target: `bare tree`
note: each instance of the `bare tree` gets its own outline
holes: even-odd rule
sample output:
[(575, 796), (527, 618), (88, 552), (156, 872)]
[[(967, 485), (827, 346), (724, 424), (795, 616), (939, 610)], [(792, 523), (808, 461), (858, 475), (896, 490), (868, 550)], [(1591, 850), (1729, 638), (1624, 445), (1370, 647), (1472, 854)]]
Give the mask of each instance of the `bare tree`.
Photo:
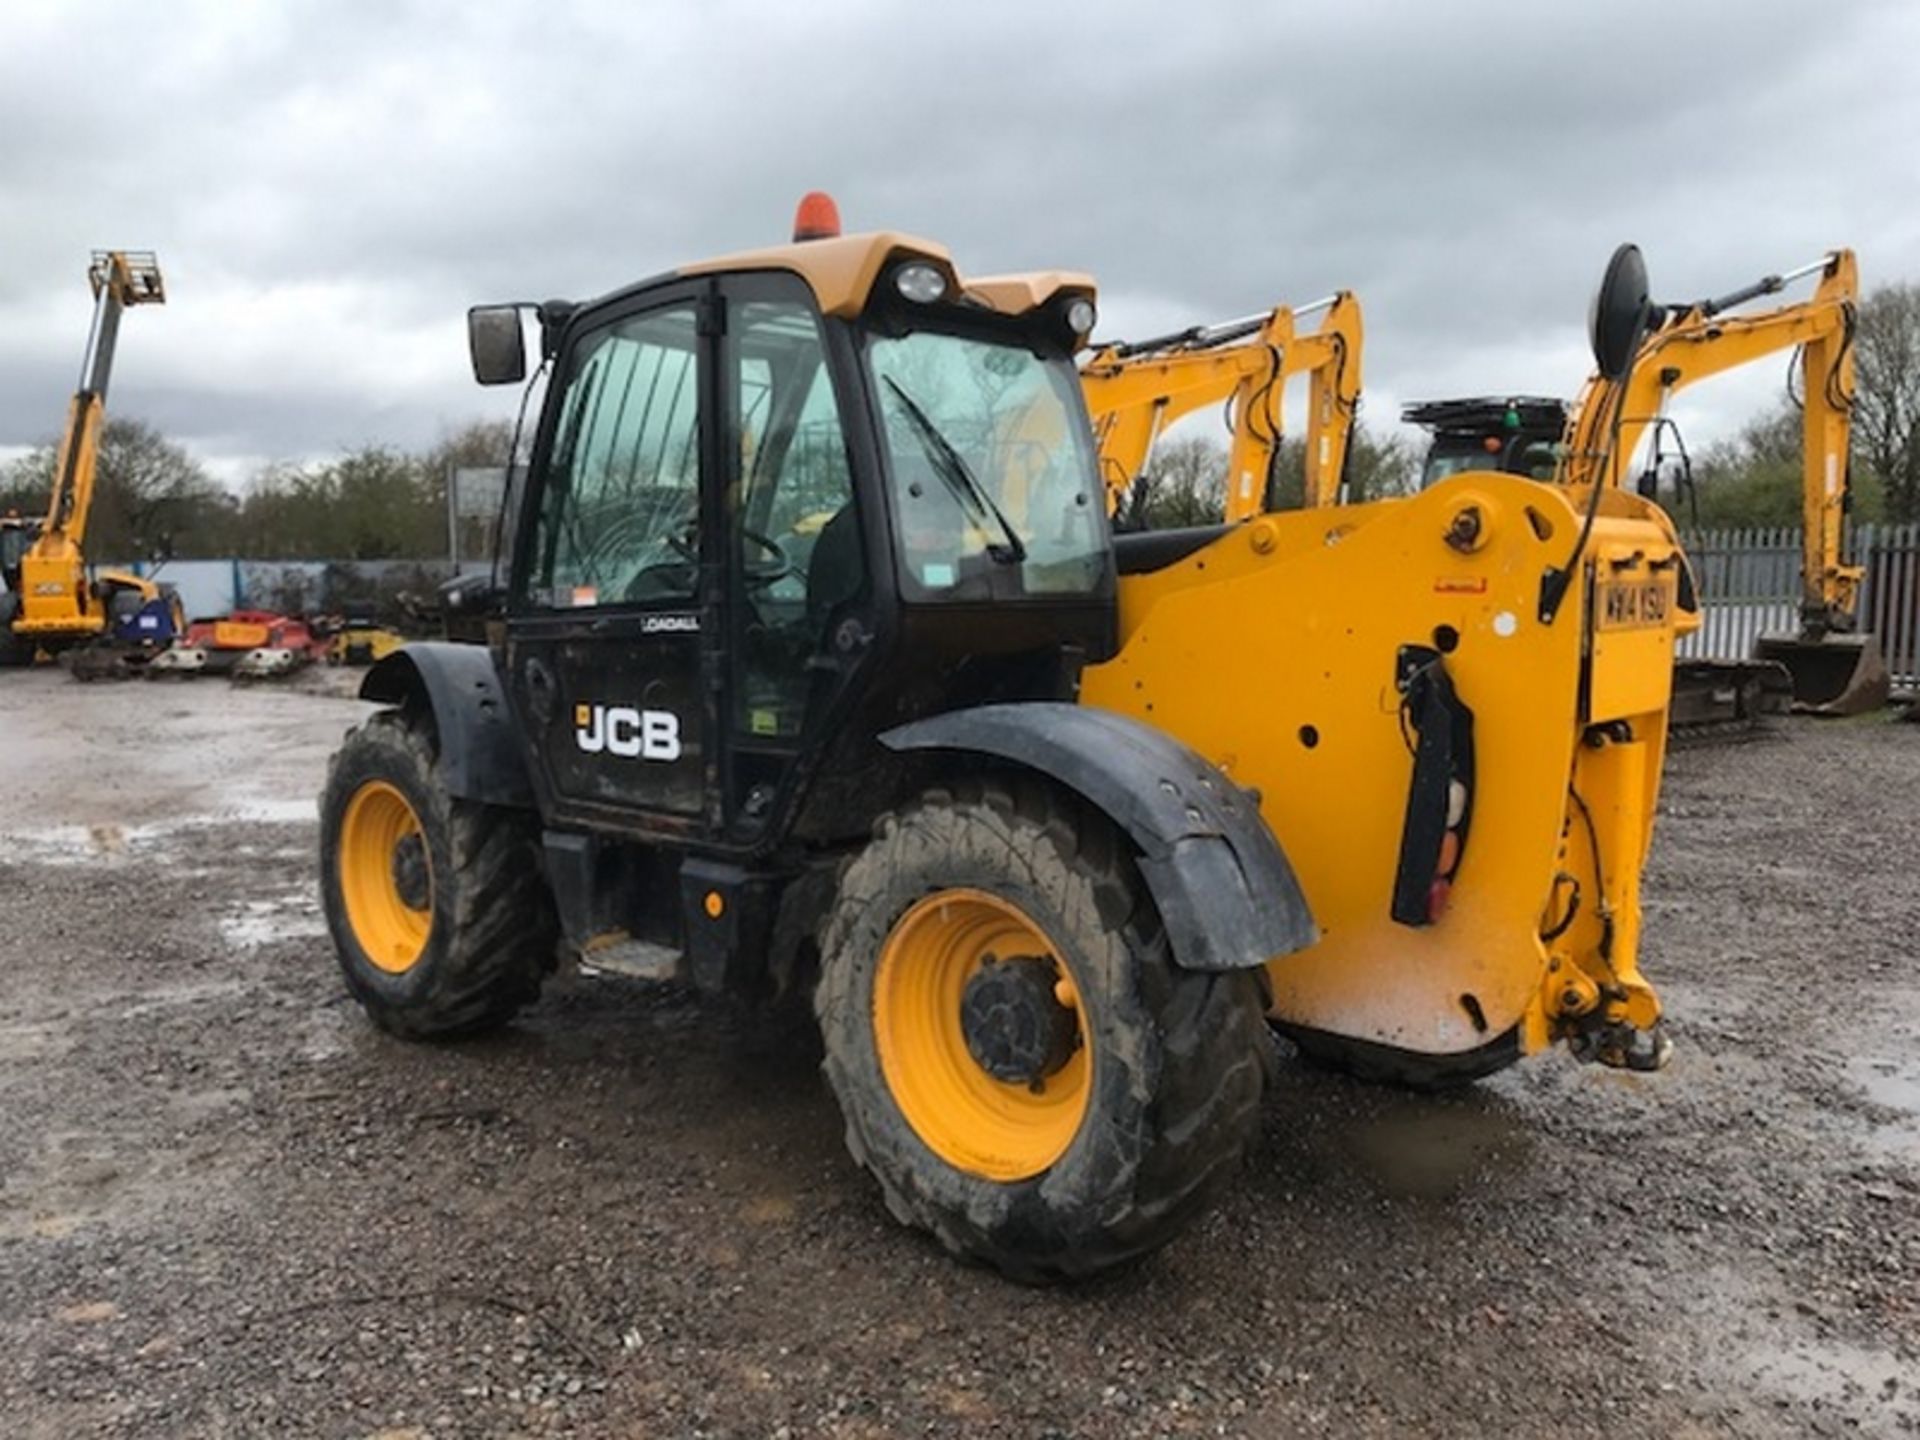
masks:
[[(1417, 487), (1421, 461), (1417, 448), (1405, 438), (1391, 434), (1378, 438), (1357, 418), (1351, 430), (1343, 477), (1342, 500), (1348, 504), (1411, 494)], [(1274, 506), (1283, 510), (1298, 509), (1304, 504), (1306, 443), (1303, 437), (1291, 436), (1282, 441), (1275, 464)]]
[(1219, 523), (1224, 518), (1226, 450), (1207, 434), (1175, 438), (1156, 446), (1143, 472), (1133, 480), (1116, 516), (1116, 528), (1123, 530), (1153, 530)]
[(1920, 285), (1905, 282), (1875, 290), (1861, 304), (1856, 337), (1857, 393), (1853, 419), (1854, 448), (1883, 484), (1887, 517), (1895, 521), (1920, 520)]
[[(204, 535), (223, 538), (234, 508), (231, 500), (192, 456), (145, 421), (128, 416), (108, 416), (101, 433), (86, 551), (91, 558), (118, 561), (138, 560), (198, 543)], [(53, 488), (58, 445), (50, 443), (20, 457), (0, 471), (0, 513), (15, 512), (29, 517), (44, 514)]]

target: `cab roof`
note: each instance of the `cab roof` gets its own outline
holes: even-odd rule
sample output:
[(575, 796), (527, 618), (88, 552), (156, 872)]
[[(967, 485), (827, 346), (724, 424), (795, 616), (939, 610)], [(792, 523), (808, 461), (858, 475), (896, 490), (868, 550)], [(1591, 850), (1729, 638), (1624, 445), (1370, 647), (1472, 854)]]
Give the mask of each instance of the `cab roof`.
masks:
[(1403, 407), (1402, 421), (1445, 433), (1493, 431), (1507, 428), (1507, 416), (1513, 415), (1516, 429), (1561, 431), (1567, 419), (1567, 403), (1559, 398), (1532, 396), (1488, 396), (1410, 403)]
[(947, 274), (954, 295), (1008, 316), (1025, 314), (1060, 294), (1069, 292), (1094, 297), (1095, 279), (1083, 272), (1052, 270), (979, 277), (964, 277), (953, 264), (949, 250), (938, 243), (893, 230), (816, 239), (734, 253), (678, 268), (682, 276), (775, 269), (795, 274), (808, 284), (822, 313), (846, 319), (863, 311), (877, 281), (890, 266), (912, 258), (926, 261)]

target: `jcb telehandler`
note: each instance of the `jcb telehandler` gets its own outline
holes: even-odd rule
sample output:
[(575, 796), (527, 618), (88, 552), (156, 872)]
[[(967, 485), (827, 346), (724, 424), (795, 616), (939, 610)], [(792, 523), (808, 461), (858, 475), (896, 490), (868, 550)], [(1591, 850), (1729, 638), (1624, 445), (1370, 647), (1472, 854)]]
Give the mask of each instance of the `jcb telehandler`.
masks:
[[(746, 995), (810, 986), (849, 1146), (899, 1219), (1024, 1280), (1085, 1275), (1162, 1244), (1239, 1165), (1272, 1073), (1269, 1022), (1328, 1061), (1432, 1084), (1480, 1076), (1563, 1037), (1593, 1059), (1651, 1069), (1665, 1058), (1657, 998), (1638, 970), (1638, 885), (1658, 790), (1682, 556), (1661, 512), (1634, 494), (1479, 474), (1406, 499), (1114, 540), (1074, 359), (1095, 324), (1095, 284), (1076, 272), (969, 277), (940, 245), (898, 233), (841, 236), (825, 205), (809, 202), (796, 243), (687, 266), (589, 303), (536, 306), (548, 388), (532, 447), (494, 645), (411, 644), (371, 669), (360, 693), (384, 706), (334, 756), (322, 799), (321, 889), (346, 983), (379, 1026), (409, 1038), (466, 1034), (499, 1024), (534, 998), (562, 952)], [(1602, 294), (1596, 335), (1604, 370), (1621, 375), (1648, 307), (1630, 250)], [(474, 371), (483, 384), (523, 380), (522, 306), (488, 306), (469, 313)]]
[(0, 595), (0, 665), (24, 665), (40, 656), (88, 646), (92, 652), (74, 673), (83, 675), (156, 654), (185, 631), (185, 616), (172, 589), (130, 572), (92, 569), (85, 558), (85, 536), (93, 498), (107, 395), (122, 312), (129, 306), (164, 303), (166, 290), (155, 257), (149, 252), (95, 251), (87, 275), (96, 301), (79, 386), (71, 399), (55, 462), (53, 485), (45, 518), (29, 526), (12, 517), (0, 524), (0, 563), (9, 589)]

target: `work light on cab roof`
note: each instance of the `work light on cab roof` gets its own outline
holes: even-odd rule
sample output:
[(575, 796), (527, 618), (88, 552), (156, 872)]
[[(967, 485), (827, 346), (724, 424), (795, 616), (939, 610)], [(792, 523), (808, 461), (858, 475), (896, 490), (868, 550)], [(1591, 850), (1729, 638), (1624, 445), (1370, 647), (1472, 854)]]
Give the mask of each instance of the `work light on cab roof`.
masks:
[(810, 191), (803, 196), (797, 207), (792, 237), (795, 243), (817, 240), (838, 238), (843, 232), (836, 202), (824, 191)]

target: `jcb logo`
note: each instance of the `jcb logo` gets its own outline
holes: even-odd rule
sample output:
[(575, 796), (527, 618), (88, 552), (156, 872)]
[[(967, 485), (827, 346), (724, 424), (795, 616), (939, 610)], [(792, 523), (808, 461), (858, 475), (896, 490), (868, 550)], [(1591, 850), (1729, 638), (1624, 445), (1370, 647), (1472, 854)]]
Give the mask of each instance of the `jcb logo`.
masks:
[(670, 712), (615, 706), (580, 704), (575, 707), (576, 742), (582, 751), (591, 754), (606, 753), (626, 758), (639, 758), (650, 761), (671, 762), (680, 759), (682, 752), (678, 718)]

